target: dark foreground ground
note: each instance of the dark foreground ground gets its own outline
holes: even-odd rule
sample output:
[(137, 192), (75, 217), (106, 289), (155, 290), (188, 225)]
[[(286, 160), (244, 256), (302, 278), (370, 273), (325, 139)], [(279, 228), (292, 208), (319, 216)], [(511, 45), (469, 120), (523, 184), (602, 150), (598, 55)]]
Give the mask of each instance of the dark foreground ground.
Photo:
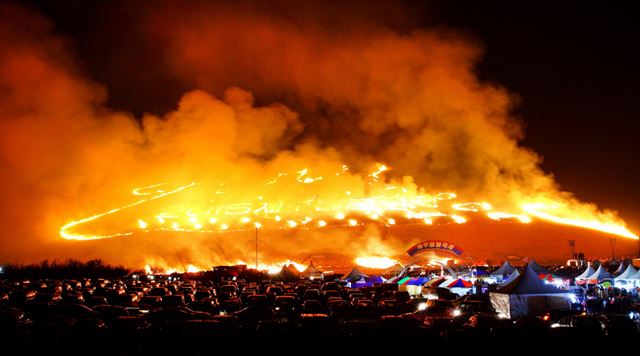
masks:
[(493, 310), (486, 294), (473, 295), (457, 298), (445, 289), (433, 290), (439, 299), (410, 298), (406, 292), (398, 292), (395, 285), (351, 289), (334, 282), (320, 283), (311, 281), (246, 283), (242, 280), (216, 283), (207, 280), (189, 281), (174, 276), (170, 281), (162, 277), (141, 281), (128, 278), (116, 280), (95, 279), (0, 282), (0, 354), (67, 355), (189, 355), (244, 354), (248, 352), (303, 355), (314, 352), (376, 354), (389, 352), (476, 354), (488, 352), (512, 353), (539, 352), (552, 353), (627, 350), (637, 353), (640, 349), (637, 299), (626, 298), (624, 306), (611, 303), (603, 307), (591, 308), (593, 301), (581, 300), (574, 309), (514, 320), (505, 319)]

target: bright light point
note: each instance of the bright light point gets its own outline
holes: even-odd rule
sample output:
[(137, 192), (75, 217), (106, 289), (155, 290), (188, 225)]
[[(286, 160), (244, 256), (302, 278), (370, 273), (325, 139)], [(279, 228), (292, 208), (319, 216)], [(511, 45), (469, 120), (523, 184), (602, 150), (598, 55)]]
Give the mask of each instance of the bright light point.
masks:
[(202, 229), (202, 224), (198, 223), (196, 223), (195, 225), (194, 223), (194, 227), (197, 231), (198, 230)]
[(138, 225), (140, 229), (145, 229), (149, 226), (148, 225), (145, 221), (141, 220), (138, 220)]
[(431, 219), (427, 218), (426, 218), (423, 220), (424, 224), (431, 225), (433, 224), (433, 221)]
[(258, 222), (255, 222), (254, 225), (256, 229), (258, 229), (262, 227), (262, 224)]
[(458, 309), (454, 309), (452, 312), (452, 316), (455, 317), (457, 317), (461, 315), (462, 314), (460, 310)]
[(164, 218), (159, 216), (158, 215), (157, 219), (160, 224), (164, 224), (166, 222)]
[(217, 222), (216, 218), (210, 218), (209, 221), (211, 224), (216, 224)]
[(335, 217), (338, 220), (343, 220), (345, 218), (345, 214), (341, 212), (340, 212), (336, 214)]
[(467, 222), (467, 221), (464, 217), (456, 215), (451, 215), (451, 217), (454, 221), (455, 223), (459, 224), (463, 224)]
[(348, 222), (350, 226), (356, 226), (358, 223), (358, 221), (354, 219), (349, 219)]
[(243, 223), (247, 223), (251, 221), (252, 220), (248, 217), (243, 217), (242, 219), (241, 217), (241, 222)]
[(175, 221), (172, 225), (172, 229), (175, 230), (179, 230), (179, 224), (176, 222)]
[(419, 311), (423, 311), (427, 309), (427, 303), (421, 302), (423, 303), (419, 303), (417, 308)]
[(275, 220), (276, 222), (280, 222), (282, 220), (281, 216), (277, 215), (276, 217), (275, 215)]
[(197, 267), (193, 265), (189, 264), (187, 267), (187, 272), (190, 273), (195, 273), (200, 271), (201, 270)]
[(376, 220), (379, 218), (379, 215), (374, 213), (375, 214), (371, 214), (370, 217), (371, 219)]
[(292, 220), (288, 220), (287, 223), (289, 227), (293, 228), (297, 226), (298, 225), (296, 221)]
[(191, 223), (195, 223), (197, 222), (197, 218), (193, 216), (192, 215), (189, 219), (189, 220)]
[(391, 218), (390, 218), (387, 220), (388, 224), (393, 225), (396, 223), (395, 219)]
[(221, 230), (225, 230), (229, 229), (229, 226), (226, 224), (221, 224), (220, 227)]
[(327, 222), (323, 220), (319, 220), (318, 222), (318, 226), (323, 227), (325, 227), (327, 224)]
[(351, 195), (351, 191), (346, 191), (345, 194), (347, 195)]

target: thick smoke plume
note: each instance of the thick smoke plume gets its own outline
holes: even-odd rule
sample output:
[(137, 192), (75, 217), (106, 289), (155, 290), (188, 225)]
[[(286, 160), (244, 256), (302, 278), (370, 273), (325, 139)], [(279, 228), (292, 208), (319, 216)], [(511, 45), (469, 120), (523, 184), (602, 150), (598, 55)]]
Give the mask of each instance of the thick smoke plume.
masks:
[[(169, 247), (146, 241), (128, 245), (126, 239), (104, 245), (61, 242), (57, 229), (70, 220), (107, 210), (130, 201), (130, 188), (161, 182), (186, 182), (195, 181), (233, 182), (247, 192), (281, 173), (308, 167), (318, 173), (330, 173), (347, 164), (354, 169), (344, 183), (354, 190), (365, 189), (364, 179), (371, 164), (381, 161), (393, 167), (390, 176), (405, 185), (430, 191), (453, 190), (470, 199), (486, 199), (498, 206), (510, 207), (532, 196), (575, 202), (571, 196), (558, 190), (552, 178), (539, 169), (540, 156), (517, 144), (523, 135), (522, 124), (510, 114), (518, 100), (503, 87), (479, 80), (474, 71), (483, 54), (479, 44), (455, 31), (444, 29), (394, 30), (354, 15), (343, 15), (336, 9), (329, 9), (330, 16), (315, 17), (317, 5), (299, 6), (292, 11), (257, 9), (242, 4), (184, 5), (166, 2), (139, 8), (139, 37), (163, 49), (152, 55), (170, 70), (167, 74), (194, 90), (184, 93), (171, 112), (158, 116), (147, 113), (141, 117), (106, 107), (107, 88), (92, 80), (75, 54), (71, 41), (56, 33), (51, 23), (33, 10), (13, 5), (2, 5), (0, 27), (0, 141), (1, 221), (0, 260), (23, 262), (52, 257), (105, 257), (111, 261), (137, 264), (149, 260), (170, 264), (207, 258), (209, 263), (235, 262), (242, 248), (202, 248), (207, 239), (177, 242)], [(372, 253), (386, 254), (407, 247), (392, 241), (381, 242), (379, 231), (366, 230)], [(338, 252), (351, 243), (350, 235), (343, 232), (325, 250)], [(593, 206), (579, 205), (591, 214)]]

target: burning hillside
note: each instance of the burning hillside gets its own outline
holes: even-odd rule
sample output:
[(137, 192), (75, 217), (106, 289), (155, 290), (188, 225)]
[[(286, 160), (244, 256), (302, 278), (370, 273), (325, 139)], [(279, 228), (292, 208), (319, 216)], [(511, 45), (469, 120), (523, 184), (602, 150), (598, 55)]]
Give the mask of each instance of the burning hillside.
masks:
[(356, 19), (337, 23), (337, 28), (323, 26), (313, 17), (292, 18), (226, 4), (184, 5), (167, 2), (141, 12), (135, 37), (149, 46), (162, 44), (157, 56), (169, 72), (189, 88), (170, 112), (138, 115), (108, 107), (106, 89), (81, 70), (70, 43), (54, 33), (48, 20), (28, 9), (3, 4), (0, 31), (0, 80), (0, 147), (3, 230), (0, 259), (24, 262), (48, 256), (101, 257), (118, 264), (204, 267), (241, 260), (251, 263), (249, 239), (259, 233), (262, 261), (303, 260), (317, 253), (351, 259), (367, 257), (400, 259), (408, 246), (432, 234), (468, 246), (476, 258), (538, 257), (559, 258), (567, 238), (575, 236), (586, 252), (597, 253), (595, 246), (608, 246), (608, 236), (619, 236), (619, 248), (630, 255), (638, 238), (615, 213), (584, 202), (559, 187), (539, 166), (541, 157), (519, 143), (523, 136), (522, 124), (512, 114), (516, 101), (505, 88), (478, 79), (474, 68), (481, 58), (480, 46), (463, 35), (440, 29), (397, 31)]

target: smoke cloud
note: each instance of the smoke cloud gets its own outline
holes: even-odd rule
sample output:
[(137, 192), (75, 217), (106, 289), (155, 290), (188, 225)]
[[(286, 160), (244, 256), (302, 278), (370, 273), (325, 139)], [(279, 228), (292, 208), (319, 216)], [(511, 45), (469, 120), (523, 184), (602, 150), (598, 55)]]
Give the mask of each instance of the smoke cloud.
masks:
[[(71, 220), (108, 210), (131, 201), (131, 188), (162, 182), (235, 182), (235, 196), (248, 195), (281, 172), (293, 172), (308, 166), (318, 175), (339, 171), (344, 163), (354, 168), (335, 190), (365, 190), (367, 169), (377, 161), (393, 166), (390, 177), (413, 190), (423, 187), (426, 191), (455, 191), (471, 200), (487, 199), (497, 206), (510, 207), (530, 197), (552, 198), (575, 204), (575, 199), (557, 188), (551, 176), (539, 170), (540, 156), (517, 143), (523, 136), (523, 124), (511, 114), (519, 99), (497, 84), (480, 81), (474, 70), (482, 55), (482, 47), (471, 38), (449, 29), (395, 29), (330, 5), (318, 16), (319, 4), (248, 7), (248, 3), (184, 4), (169, 1), (137, 8), (140, 24), (134, 35), (162, 50), (149, 55), (169, 69), (167, 75), (192, 89), (181, 96), (174, 109), (162, 115), (146, 114), (139, 116), (107, 107), (107, 88), (91, 79), (69, 40), (56, 33), (52, 23), (32, 9), (5, 4), (0, 7), (0, 135), (1, 226), (0, 261), (24, 262), (53, 257), (98, 257), (139, 266), (141, 262), (162, 260), (164, 264), (207, 259), (207, 263), (242, 260), (242, 245), (221, 247), (206, 239), (176, 242), (171, 248), (142, 238), (134, 250), (126, 239), (104, 243), (61, 242), (57, 229)], [(336, 232), (333, 244), (311, 246), (331, 253), (360, 244), (370, 253), (389, 254), (407, 247), (382, 235), (377, 229), (368, 228), (361, 234), (369, 237), (364, 245), (344, 231)], [(273, 194), (299, 199), (305, 193), (287, 188)], [(273, 244), (275, 250), (285, 253), (292, 246)], [(589, 214), (597, 210), (591, 205), (579, 205)], [(346, 10), (363, 9), (362, 3)]]

